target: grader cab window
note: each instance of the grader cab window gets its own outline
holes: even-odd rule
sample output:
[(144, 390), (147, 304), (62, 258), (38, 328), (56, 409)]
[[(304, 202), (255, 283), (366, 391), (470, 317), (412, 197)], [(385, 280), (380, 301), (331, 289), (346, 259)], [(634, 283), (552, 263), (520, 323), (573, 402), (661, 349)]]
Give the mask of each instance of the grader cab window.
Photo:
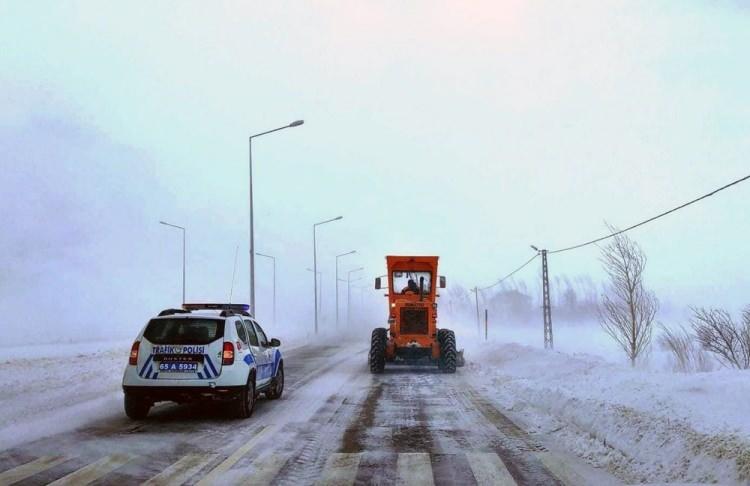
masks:
[(393, 277), (392, 288), (393, 290), (402, 294), (420, 294), (420, 285), (423, 284), (423, 291), (426, 295), (430, 292), (431, 286), (431, 272), (421, 271), (393, 271)]

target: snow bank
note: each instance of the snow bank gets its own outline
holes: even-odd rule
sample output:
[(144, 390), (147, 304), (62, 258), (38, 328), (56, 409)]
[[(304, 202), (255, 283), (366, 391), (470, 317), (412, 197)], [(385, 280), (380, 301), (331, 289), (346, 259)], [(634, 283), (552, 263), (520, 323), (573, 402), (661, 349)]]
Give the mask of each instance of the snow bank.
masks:
[(0, 388), (3, 392), (0, 396), (0, 450), (25, 442), (69, 430), (101, 418), (122, 415), (121, 379), (128, 357), (131, 342), (116, 343), (96, 343), (31, 346), (0, 349)]
[(547, 437), (559, 446), (577, 454), (595, 466), (604, 467), (626, 482), (704, 482), (743, 483), (750, 478), (750, 422), (747, 418), (747, 398), (750, 394), (750, 372), (727, 370), (692, 375), (641, 370), (610, 363), (596, 356), (547, 351), (517, 344), (491, 344), (477, 345), (467, 357), (474, 384), (542, 438)]

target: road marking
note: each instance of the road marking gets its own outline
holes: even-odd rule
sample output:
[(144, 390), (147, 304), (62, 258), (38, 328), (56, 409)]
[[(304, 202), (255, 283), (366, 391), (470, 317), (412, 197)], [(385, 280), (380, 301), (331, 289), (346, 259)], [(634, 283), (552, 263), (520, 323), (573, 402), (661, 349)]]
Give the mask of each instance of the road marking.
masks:
[(586, 480), (569, 466), (564, 459), (549, 452), (538, 452), (536, 454), (546, 468), (551, 472), (562, 482), (567, 486), (580, 486), (592, 485), (596, 484)]
[(245, 484), (262, 485), (271, 484), (273, 480), (288, 460), (290, 456), (274, 454), (272, 453), (264, 458), (260, 458), (253, 462), (252, 467), (248, 468), (243, 474), (237, 477), (237, 483)]
[(273, 426), (263, 426), (263, 428), (253, 436), (250, 440), (240, 447), (226, 459), (212, 470), (198, 482), (196, 486), (203, 486), (220, 483), (219, 478), (230, 469), (246, 454), (271, 432), (275, 431), (277, 427)]
[(496, 453), (466, 453), (466, 456), (478, 485), (516, 486), (517, 484), (502, 461)]
[(335, 453), (330, 455), (325, 465), (320, 479), (316, 484), (322, 486), (349, 486), (354, 484), (356, 477), (361, 457), (361, 453)]
[(154, 486), (169, 485), (180, 485), (192, 477), (205, 466), (215, 460), (218, 456), (214, 454), (188, 454), (173, 464), (157, 475), (145, 482), (144, 485)]
[(399, 484), (414, 486), (434, 486), (434, 481), (430, 457), (430, 453), (402, 453), (398, 455), (397, 468), (399, 479)]
[(63, 456), (44, 456), (24, 464), (5, 471), (0, 474), (0, 486), (4, 486), (12, 484), (49, 469), (62, 463), (70, 459)]
[(113, 454), (115, 455), (106, 456), (49, 484), (58, 486), (65, 485), (83, 485), (91, 483), (117, 469), (129, 462), (133, 460), (135, 456), (128, 454)]

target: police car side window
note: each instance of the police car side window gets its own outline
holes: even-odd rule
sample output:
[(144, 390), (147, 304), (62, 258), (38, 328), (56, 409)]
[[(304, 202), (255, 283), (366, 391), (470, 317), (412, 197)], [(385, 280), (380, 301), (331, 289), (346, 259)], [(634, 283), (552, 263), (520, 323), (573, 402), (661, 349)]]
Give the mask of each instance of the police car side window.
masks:
[(266, 347), (268, 346), (268, 340), (264, 332), (258, 323), (256, 321), (255, 326), (262, 345)]
[(256, 334), (252, 324), (250, 320), (246, 320), (244, 321), (247, 327), (250, 344), (254, 346), (258, 346), (258, 338)]
[(245, 329), (241, 321), (236, 321), (235, 323), (238, 336), (245, 344), (249, 344), (248, 337), (245, 331)]

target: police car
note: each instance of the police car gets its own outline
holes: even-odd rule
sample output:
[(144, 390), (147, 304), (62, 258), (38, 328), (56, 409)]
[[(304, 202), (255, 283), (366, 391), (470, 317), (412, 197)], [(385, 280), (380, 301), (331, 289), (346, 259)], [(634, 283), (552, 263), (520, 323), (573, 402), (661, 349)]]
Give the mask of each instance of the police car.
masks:
[(268, 399), (280, 399), (284, 388), (284, 366), (279, 339), (268, 339), (260, 325), (248, 312), (249, 306), (242, 304), (184, 304), (182, 309), (166, 309), (146, 324), (133, 344), (123, 380), (124, 406), (127, 416), (133, 419), (144, 419), (155, 402), (166, 401), (181, 403), (205, 400), (226, 402), (235, 417), (246, 418), (252, 414), (257, 396), (263, 392)]

